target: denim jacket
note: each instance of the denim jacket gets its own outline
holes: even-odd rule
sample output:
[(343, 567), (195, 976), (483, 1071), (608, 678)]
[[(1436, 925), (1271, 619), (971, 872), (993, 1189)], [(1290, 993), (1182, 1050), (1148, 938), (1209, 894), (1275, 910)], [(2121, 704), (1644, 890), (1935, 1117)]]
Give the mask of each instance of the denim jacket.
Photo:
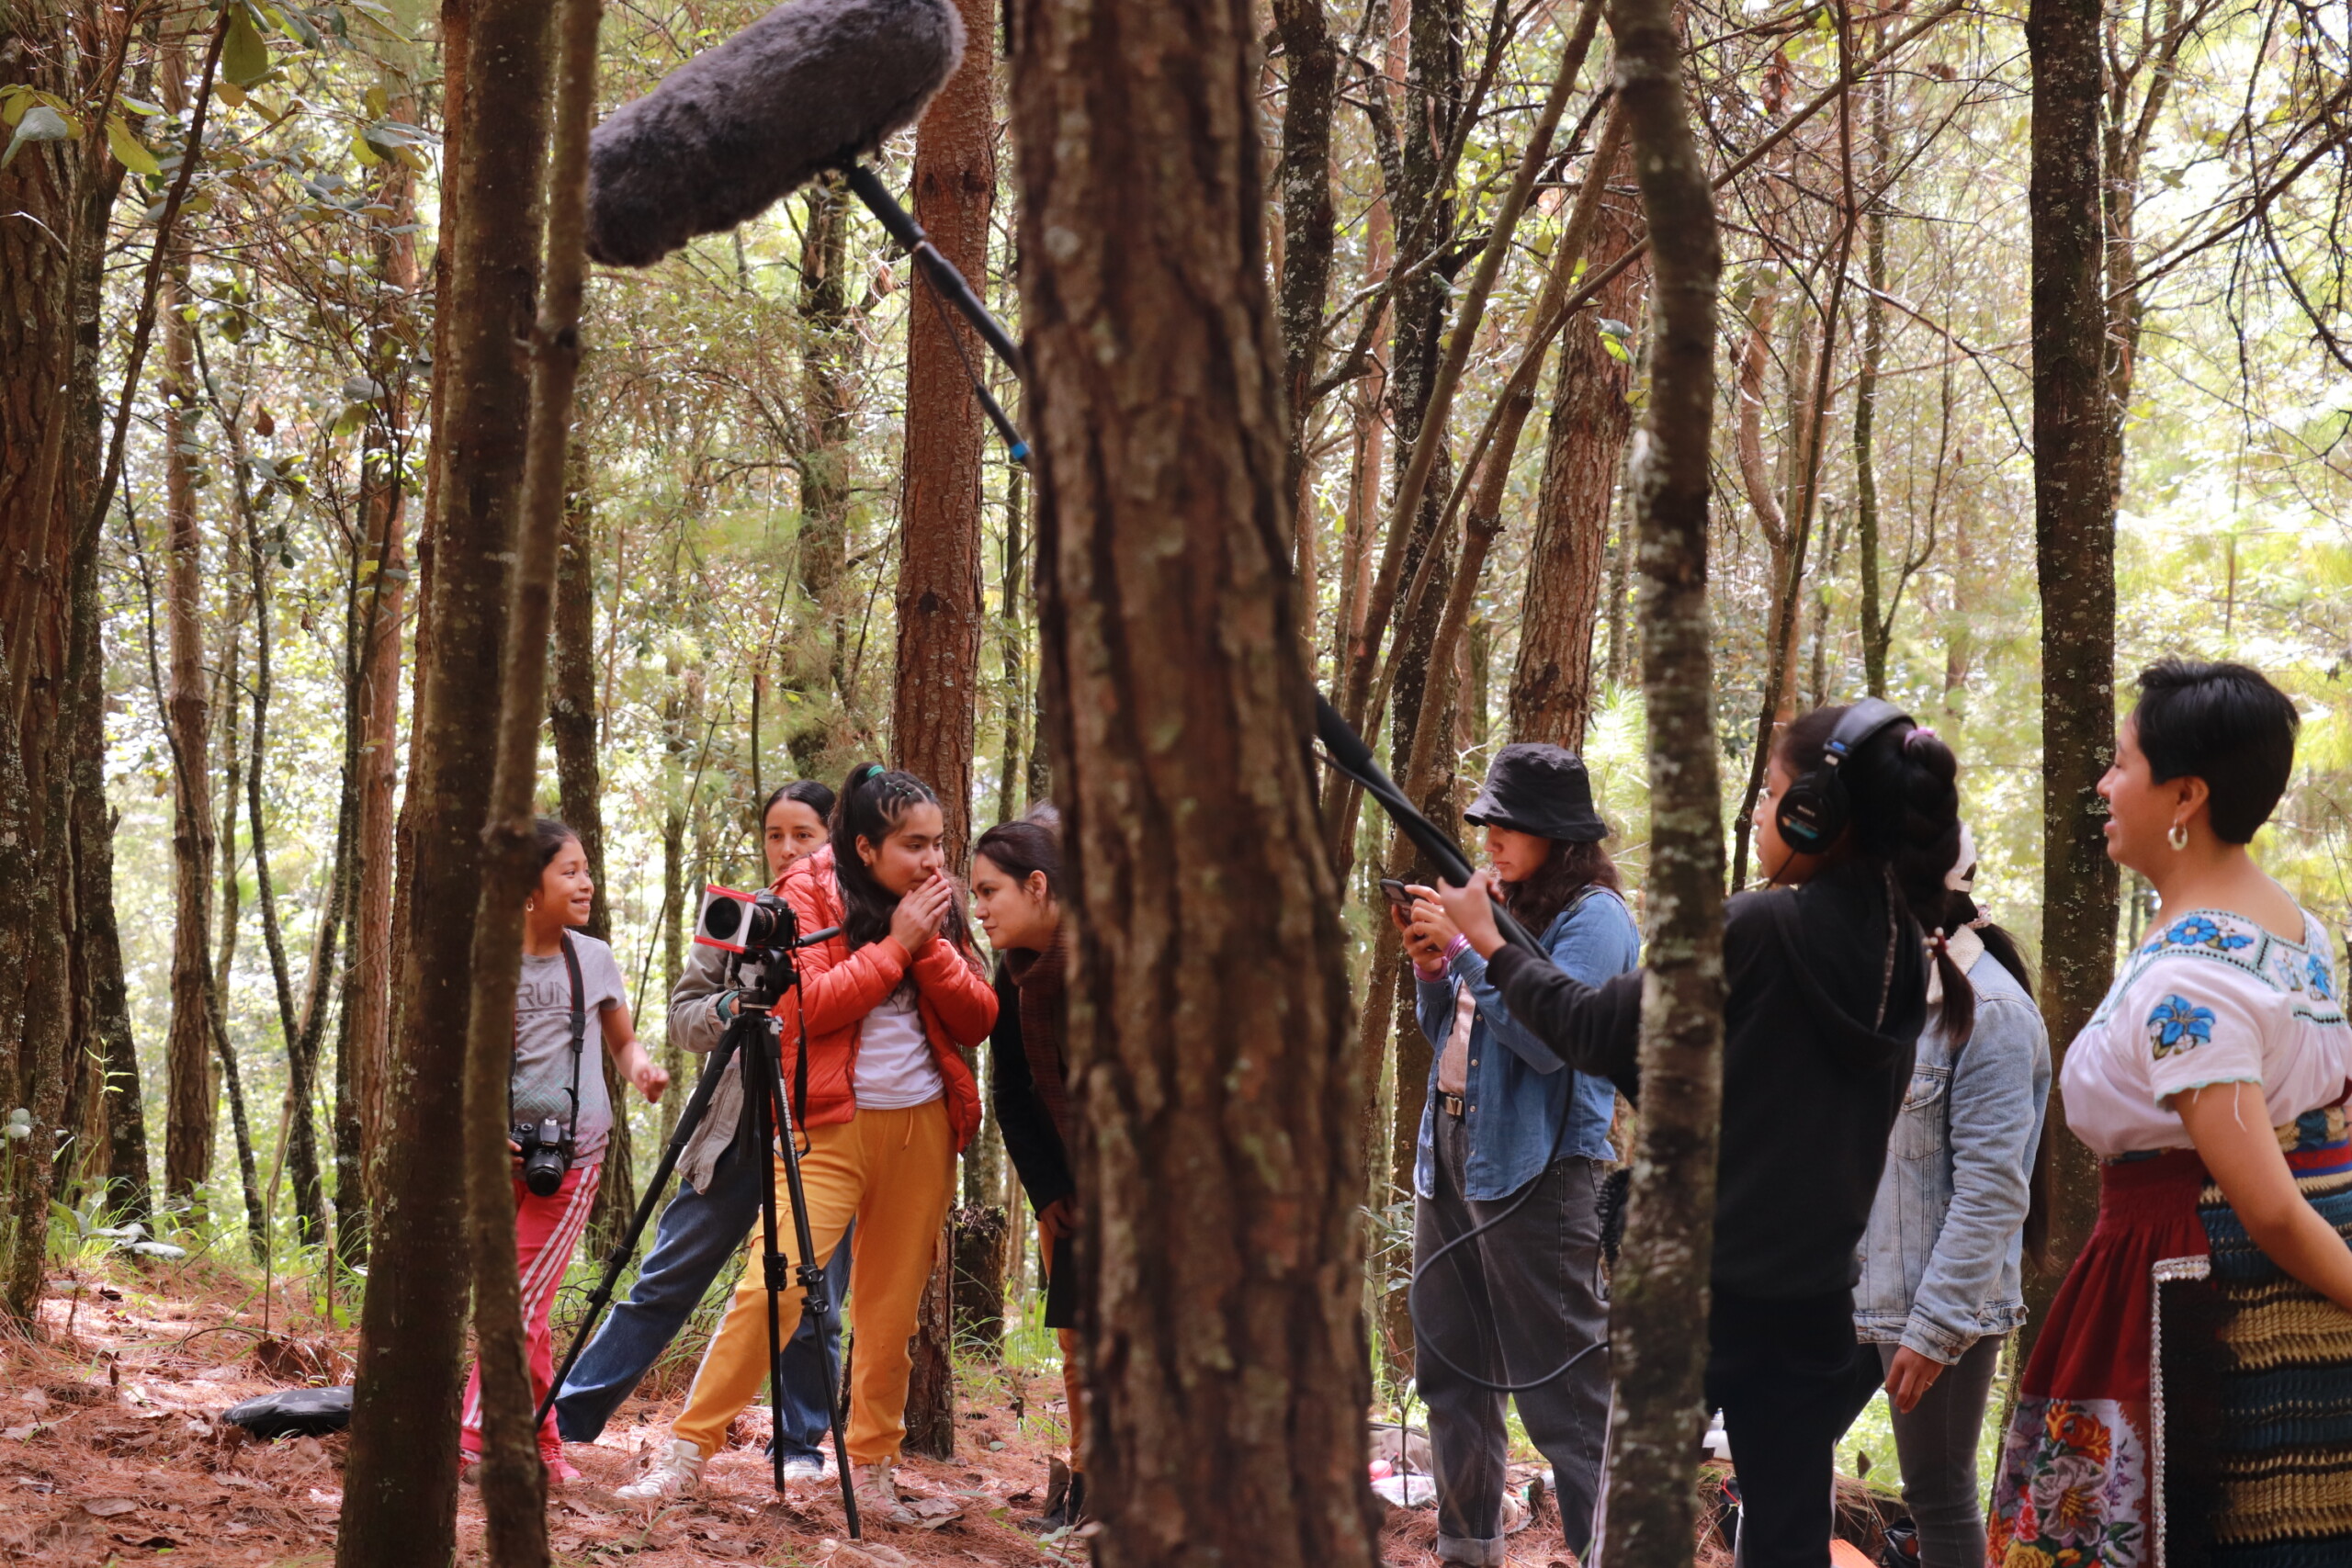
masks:
[[(1438, 1114), (1438, 1067), (1453, 1025), (1457, 985), (1471, 986), (1476, 1007), (1468, 1043), (1464, 1100), (1469, 1143), (1464, 1197), (1474, 1201), (1494, 1201), (1513, 1194), (1542, 1172), (1551, 1159), (1565, 1098), (1574, 1096), (1557, 1153), (1603, 1160), (1614, 1157), (1609, 1138), (1616, 1092), (1608, 1078), (1567, 1070), (1556, 1055), (1514, 1020), (1487, 977), (1486, 960), (1467, 947), (1456, 955), (1442, 980), (1417, 980), (1417, 1017), (1433, 1052), (1415, 1166), (1415, 1192), (1424, 1200), (1435, 1196), (1434, 1117)], [(1554, 919), (1541, 939), (1555, 965), (1586, 985), (1598, 986), (1638, 964), (1640, 934), (1623, 898), (1604, 888), (1593, 888)]]
[(2052, 1077), (2051, 1055), (2040, 1011), (2017, 980), (1988, 953), (1968, 970), (1975, 996), (1975, 1024), (1965, 1048), (1955, 1053), (1933, 1022), (1920, 1037), (1911, 1083), (1896, 1123), (1862, 1247), (1860, 1278), (1855, 1291), (1857, 1331), (1864, 1342), (1897, 1342), (1943, 1364), (1953, 1364), (1982, 1337), (2009, 1333), (2024, 1320), (2020, 1283), (2022, 1228), (2029, 1204), (2029, 1180)]

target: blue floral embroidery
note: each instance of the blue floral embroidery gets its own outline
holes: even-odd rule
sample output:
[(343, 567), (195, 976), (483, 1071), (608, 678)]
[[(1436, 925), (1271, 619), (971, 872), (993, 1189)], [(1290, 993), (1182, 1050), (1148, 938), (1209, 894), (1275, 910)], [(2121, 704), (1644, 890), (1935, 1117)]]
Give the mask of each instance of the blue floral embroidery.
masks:
[(2310, 987), (2312, 993), (2324, 999), (2334, 1000), (2335, 993), (2331, 972), (2327, 962), (2319, 954), (2312, 954), (2308, 961), (2308, 974)]
[(2232, 952), (2254, 945), (2254, 938), (2242, 933), (2225, 933), (2218, 924), (2202, 915), (2191, 915), (2181, 919), (2164, 931), (2162, 941), (2176, 946), (2210, 947), (2222, 952)]
[(2168, 997), (2153, 1011), (2146, 1024), (2154, 1056), (2162, 1058), (2211, 1042), (2215, 1016), (2211, 1009), (2192, 1004), (2188, 998), (2176, 995)]

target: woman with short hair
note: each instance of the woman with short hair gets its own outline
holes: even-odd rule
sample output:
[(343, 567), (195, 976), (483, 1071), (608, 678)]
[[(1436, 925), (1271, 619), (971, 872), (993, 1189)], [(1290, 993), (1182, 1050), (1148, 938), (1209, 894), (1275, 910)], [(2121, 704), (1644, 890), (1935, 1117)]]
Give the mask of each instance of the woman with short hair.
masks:
[(2352, 1561), (2352, 1150), (2342, 1106), (2352, 1082), (2352, 1050), (2329, 932), (2259, 867), (2247, 847), (2289, 784), (2300, 716), (2287, 696), (2248, 666), (2167, 659), (2142, 672), (2138, 705), (2118, 730), (2115, 761), (2100, 783), (2109, 856), (2148, 880), (2162, 900), (2163, 923), (2126, 961), (2104, 1001), (2065, 1054), (2059, 1081), (2068, 1126), (2102, 1160), (2098, 1222), (2051, 1307), (2019, 1387), (1995, 1488), (1987, 1561), (2000, 1568), (2125, 1563), (2312, 1564)]

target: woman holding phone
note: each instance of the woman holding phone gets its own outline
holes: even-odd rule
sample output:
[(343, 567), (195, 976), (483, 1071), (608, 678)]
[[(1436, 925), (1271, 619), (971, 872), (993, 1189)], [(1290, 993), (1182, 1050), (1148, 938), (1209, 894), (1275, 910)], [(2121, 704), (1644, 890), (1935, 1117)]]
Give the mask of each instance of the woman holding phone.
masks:
[[(1418, 1021), (1434, 1053), (1414, 1168), (1416, 1276), (1439, 1250), (1456, 1241), (1414, 1294), (1416, 1387), (1427, 1404), (1439, 1510), (1438, 1556), (1449, 1563), (1503, 1564), (1514, 1503), (1506, 1494), (1505, 1397), (1514, 1399), (1530, 1438), (1553, 1466), (1566, 1546), (1581, 1560), (1588, 1551), (1607, 1420), (1609, 1373), (1605, 1354), (1589, 1353), (1561, 1375), (1538, 1382), (1570, 1355), (1605, 1339), (1608, 1317), (1601, 1212), (1615, 1096), (1608, 1079), (1567, 1070), (1508, 1012), (1481, 956), (1457, 929), (1430, 888), (1414, 887), (1411, 909), (1392, 908), (1416, 967)], [(1506, 904), (1565, 974), (1596, 986), (1636, 965), (1639, 944), (1581, 760), (1556, 745), (1523, 743), (1503, 747), (1464, 819), (1485, 829), (1485, 847)], [(1532, 1384), (1507, 1397), (1487, 1384)]]

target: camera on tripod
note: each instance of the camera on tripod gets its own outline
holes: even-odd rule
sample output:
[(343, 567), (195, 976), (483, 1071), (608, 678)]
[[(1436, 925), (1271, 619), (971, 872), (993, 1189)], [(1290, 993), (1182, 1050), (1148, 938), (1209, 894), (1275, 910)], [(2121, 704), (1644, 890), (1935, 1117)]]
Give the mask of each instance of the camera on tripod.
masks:
[(716, 885), (707, 885), (707, 900), (695, 930), (694, 942), (739, 954), (754, 953), (795, 945), (795, 916), (789, 905), (772, 890), (746, 893)]
[(572, 1144), (559, 1118), (548, 1116), (537, 1122), (523, 1122), (511, 1124), (510, 1136), (521, 1152), (522, 1180), (529, 1192), (543, 1199), (558, 1192), (572, 1161)]

